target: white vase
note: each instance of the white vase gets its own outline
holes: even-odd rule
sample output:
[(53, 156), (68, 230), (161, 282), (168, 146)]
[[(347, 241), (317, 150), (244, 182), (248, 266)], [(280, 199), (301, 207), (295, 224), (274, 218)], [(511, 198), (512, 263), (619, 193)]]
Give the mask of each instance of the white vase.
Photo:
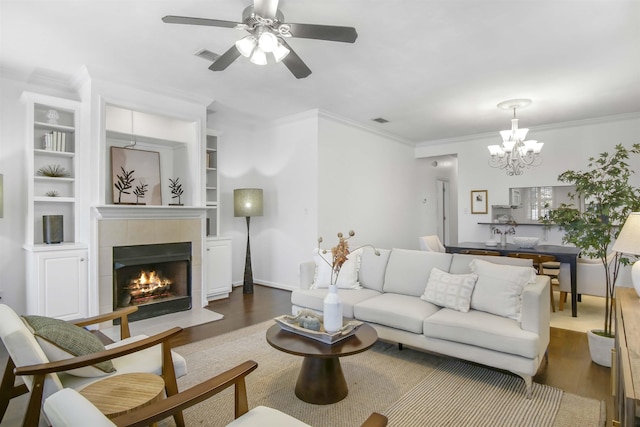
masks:
[(507, 246), (507, 237), (505, 233), (504, 232), (501, 236), (500, 246), (505, 247)]
[(589, 349), (592, 361), (600, 365), (607, 367), (611, 367), (611, 356), (614, 345), (614, 338), (602, 336), (594, 333), (594, 330), (589, 330), (587, 334), (588, 338)]
[(324, 300), (323, 314), (324, 322), (324, 328), (326, 332), (331, 333), (338, 331), (343, 326), (342, 313), (342, 304), (337, 292), (337, 285), (330, 285), (329, 288), (328, 293)]

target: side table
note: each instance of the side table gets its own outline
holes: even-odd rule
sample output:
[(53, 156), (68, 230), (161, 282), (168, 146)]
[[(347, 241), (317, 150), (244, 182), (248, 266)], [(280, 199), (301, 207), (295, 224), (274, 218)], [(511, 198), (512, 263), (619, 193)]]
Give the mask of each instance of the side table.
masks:
[(148, 373), (126, 373), (124, 374), (117, 374), (95, 382), (82, 389), (80, 393), (99, 409), (103, 414), (109, 418), (113, 418), (154, 402), (162, 398), (165, 385), (163, 378), (157, 375)]

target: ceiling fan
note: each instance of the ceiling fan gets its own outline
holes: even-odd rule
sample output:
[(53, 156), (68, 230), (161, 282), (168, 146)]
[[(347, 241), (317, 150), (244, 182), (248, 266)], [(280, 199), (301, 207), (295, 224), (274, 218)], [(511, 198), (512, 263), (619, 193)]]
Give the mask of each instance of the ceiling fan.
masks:
[(293, 50), (284, 39), (292, 37), (354, 43), (357, 38), (356, 28), (350, 27), (310, 24), (285, 23), (283, 14), (278, 8), (279, 0), (254, 0), (254, 4), (246, 8), (243, 12), (241, 23), (236, 22), (202, 18), (177, 16), (168, 15), (162, 18), (162, 22), (169, 23), (221, 27), (238, 29), (247, 31), (249, 35), (239, 40), (213, 62), (209, 69), (213, 71), (223, 71), (241, 55), (247, 57), (254, 63), (265, 66), (271, 59), (278, 63), (282, 61), (294, 76), (299, 79), (304, 78), (311, 74), (311, 70)]

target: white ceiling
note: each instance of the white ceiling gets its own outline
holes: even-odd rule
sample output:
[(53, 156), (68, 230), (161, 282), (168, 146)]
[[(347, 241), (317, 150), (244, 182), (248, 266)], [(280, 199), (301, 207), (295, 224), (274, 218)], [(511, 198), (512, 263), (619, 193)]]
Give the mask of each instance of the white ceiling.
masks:
[[(280, 9), (288, 22), (354, 26), (359, 36), (354, 44), (302, 39), (289, 39), (289, 44), (314, 72), (306, 79), (295, 79), (282, 63), (258, 67), (241, 56), (223, 72), (210, 72), (208, 62), (193, 55), (202, 48), (221, 54), (246, 33), (236, 29), (164, 24), (160, 19), (168, 14), (238, 21), (251, 0), (0, 0), (0, 71), (7, 76), (28, 81), (44, 76), (68, 79), (85, 65), (92, 75), (153, 90), (214, 98), (213, 110), (242, 112), (247, 118), (268, 120), (316, 108), (396, 134), (415, 143), (495, 131), (509, 127), (510, 112), (497, 109), (496, 103), (513, 98), (531, 98), (534, 104), (518, 112), (522, 128), (640, 111), (640, 0), (281, 0)], [(384, 117), (391, 123), (380, 125), (370, 119)]]

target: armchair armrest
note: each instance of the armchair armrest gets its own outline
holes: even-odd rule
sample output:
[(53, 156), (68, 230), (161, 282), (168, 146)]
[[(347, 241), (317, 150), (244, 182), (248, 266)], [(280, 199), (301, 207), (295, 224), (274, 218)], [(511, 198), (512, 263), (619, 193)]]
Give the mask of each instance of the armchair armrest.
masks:
[(536, 334), (540, 337), (539, 346), (540, 354), (543, 354), (547, 349), (550, 339), (550, 278), (547, 276), (537, 275), (535, 284), (527, 284), (524, 288), (522, 296), (522, 300), (521, 319), (520, 323), (522, 329)]
[(208, 398), (235, 384), (235, 419), (248, 412), (248, 407), (245, 377), (259, 366), (256, 362), (249, 360), (210, 379), (177, 394), (135, 411), (112, 419), (117, 426), (145, 426), (168, 417)]
[(388, 421), (387, 417), (383, 415), (376, 412), (373, 412), (362, 425), (361, 427), (386, 427), (388, 422)]
[(126, 355), (160, 344), (167, 345), (171, 339), (183, 330), (179, 327), (175, 327), (162, 333), (125, 345), (99, 352), (48, 363), (18, 367), (13, 371), (17, 375), (24, 375), (43, 376), (47, 374), (65, 371), (87, 366)]
[(71, 323), (81, 327), (101, 323), (120, 318), (120, 339), (130, 338), (130, 333), (128, 321), (128, 315), (138, 311), (138, 306), (131, 306), (122, 309), (88, 318), (75, 320)]

